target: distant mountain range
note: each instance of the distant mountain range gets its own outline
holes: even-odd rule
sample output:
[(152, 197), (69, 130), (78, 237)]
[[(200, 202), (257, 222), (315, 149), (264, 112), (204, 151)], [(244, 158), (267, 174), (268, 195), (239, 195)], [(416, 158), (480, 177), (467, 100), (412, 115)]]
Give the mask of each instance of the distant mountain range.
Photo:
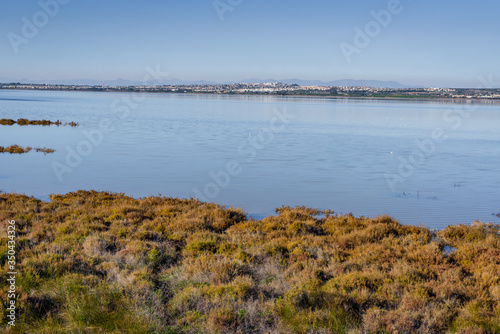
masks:
[(411, 88), (416, 86), (407, 86), (395, 81), (361, 80), (345, 79), (341, 80), (329, 81), (312, 80), (290, 79), (281, 80), (275, 79), (265, 79), (251, 78), (238, 81), (226, 82), (217, 82), (200, 80), (196, 81), (188, 81), (174, 78), (165, 80), (144, 82), (124, 79), (106, 80), (103, 81), (87, 79), (61, 80), (49, 80), (45, 81), (24, 79), (18, 80), (0, 78), (0, 82), (6, 83), (13, 82), (27, 83), (48, 84), (79, 85), (93, 85), (116, 86), (138, 86), (146, 84), (151, 85), (200, 85), (204, 84), (208, 85), (221, 84), (244, 83), (261, 83), (278, 82), (288, 84), (296, 84), (302, 86), (361, 86), (377, 88)]
[(297, 84), (301, 86), (360, 86), (378, 88), (412, 88), (409, 86), (407, 86), (395, 81), (362, 80), (345, 79), (341, 80), (329, 81), (309, 80), (293, 79), (280, 80), (268, 79), (264, 80), (252, 78), (250, 79), (243, 80), (239, 83), (256, 83), (275, 82), (279, 82), (287, 84)]

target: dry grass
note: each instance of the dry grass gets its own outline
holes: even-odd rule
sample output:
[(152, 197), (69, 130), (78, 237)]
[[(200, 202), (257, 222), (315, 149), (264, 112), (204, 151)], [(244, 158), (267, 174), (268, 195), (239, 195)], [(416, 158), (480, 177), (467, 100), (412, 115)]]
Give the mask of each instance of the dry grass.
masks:
[[(9, 194), (0, 195), (0, 229), (6, 231), (7, 219), (15, 219), (18, 230), (18, 265), (19, 321), (15, 331), (29, 333), (353, 333), (500, 333), (500, 225), (476, 223), (472, 226), (456, 225), (435, 233), (421, 227), (403, 226), (387, 216), (370, 219), (322, 212), (302, 207), (277, 209), (277, 215), (257, 221), (248, 219), (241, 210), (191, 200), (157, 197), (135, 199), (119, 194), (80, 191), (63, 195), (53, 195), (48, 203), (24, 196)], [(2, 231), (0, 258), (2, 274), (6, 273), (7, 239)], [(6, 301), (7, 283), (3, 279), (0, 283), (0, 300)], [(442, 252), (446, 245), (454, 248), (448, 255)], [(0, 303), (0, 312), (6, 306)]]

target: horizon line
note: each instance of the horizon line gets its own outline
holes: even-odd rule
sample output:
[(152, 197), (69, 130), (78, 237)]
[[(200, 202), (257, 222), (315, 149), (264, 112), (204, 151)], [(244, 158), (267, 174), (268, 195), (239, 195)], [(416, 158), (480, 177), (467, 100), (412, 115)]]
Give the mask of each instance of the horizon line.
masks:
[[(27, 85), (46, 86), (62, 86), (85, 87), (104, 87), (115, 88), (138, 87), (153, 87), (172, 86), (176, 87), (191, 86), (210, 86), (227, 85), (250, 84), (255, 85), (278, 84), (293, 86), (294, 85), (301, 87), (329, 87), (333, 88), (338, 87), (366, 88), (379, 89), (404, 90), (425, 89), (465, 89), (488, 90), (498, 90), (500, 87), (474, 87), (430, 86), (418, 86), (396, 87), (389, 87), (381, 86), (377, 87), (366, 85), (326, 85), (310, 84), (308, 85), (287, 83), (279, 81), (243, 82), (226, 82), (216, 83), (212, 82), (202, 83), (194, 83), (174, 84), (165, 83), (149, 84), (113, 85), (102, 83), (89, 84), (69, 83), (44, 83), (12, 81), (10, 82), (0, 82), (2, 86), (6, 85), (21, 86)], [(351, 80), (353, 81), (366, 81), (385, 82), (387, 81), (374, 80)], [(116, 81), (121, 80), (132, 81), (134, 80), (122, 79), (117, 79), (113, 80), (103, 80), (106, 81)], [(172, 80), (186, 81), (185, 80), (173, 78)], [(344, 79), (342, 80), (333, 80), (338, 81), (350, 80), (352, 79)], [(303, 81), (315, 81), (313, 80), (300, 80)], [(198, 82), (202, 82), (206, 80), (198, 80)], [(192, 81), (196, 82), (197, 80)]]

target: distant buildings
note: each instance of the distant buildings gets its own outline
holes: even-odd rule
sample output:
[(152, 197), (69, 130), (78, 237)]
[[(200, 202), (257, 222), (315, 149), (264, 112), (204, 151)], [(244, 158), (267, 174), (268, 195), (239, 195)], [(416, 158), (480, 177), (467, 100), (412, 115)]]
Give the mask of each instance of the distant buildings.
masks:
[(270, 83), (251, 83), (184, 85), (151, 85), (133, 86), (69, 85), (32, 84), (10, 83), (0, 84), (0, 89), (41, 90), (86, 91), (133, 92), (169, 93), (227, 94), (248, 94), (271, 95), (291, 95), (347, 97), (426, 98), (476, 99), (500, 99), (500, 89), (467, 89), (435, 88), (404, 88), (400, 89), (384, 88), (342, 86), (335, 87), (325, 86), (301, 86), (294, 84), (287, 84), (276, 82)]

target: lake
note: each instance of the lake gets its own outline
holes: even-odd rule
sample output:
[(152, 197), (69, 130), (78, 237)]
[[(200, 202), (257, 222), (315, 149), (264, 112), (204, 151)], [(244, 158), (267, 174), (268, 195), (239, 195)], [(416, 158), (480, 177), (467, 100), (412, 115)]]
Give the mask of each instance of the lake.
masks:
[(125, 193), (137, 197), (156, 195), (185, 198), (194, 197), (241, 208), (257, 219), (274, 213), (274, 209), (283, 205), (304, 206), (372, 217), (387, 214), (404, 224), (423, 225), (432, 228), (442, 228), (450, 224), (471, 223), (476, 220), (500, 223), (500, 219), (492, 214), (500, 213), (500, 104), (493, 102), (306, 98), (255, 96), (108, 93), (0, 90), (0, 118), (48, 119), (79, 123), (80, 127), (0, 126), (0, 146), (16, 145), (55, 148), (55, 154), (31, 153), (20, 155), (0, 154), (0, 191), (27, 194), (47, 201), (49, 194), (91, 189)]

